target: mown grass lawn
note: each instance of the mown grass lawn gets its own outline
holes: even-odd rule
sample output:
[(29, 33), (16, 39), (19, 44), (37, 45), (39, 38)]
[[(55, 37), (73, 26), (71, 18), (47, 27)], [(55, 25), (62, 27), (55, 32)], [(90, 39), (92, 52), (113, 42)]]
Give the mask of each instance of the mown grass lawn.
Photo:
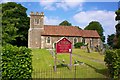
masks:
[(98, 60), (103, 61), (104, 61), (104, 55), (102, 55), (97, 52), (95, 52), (87, 53), (87, 50), (77, 49), (73, 49), (73, 54), (75, 54), (79, 55), (83, 57), (86, 57)]
[[(70, 60), (70, 58), (69, 54), (61, 54), (57, 55), (57, 65), (61, 67), (57, 68), (57, 72), (55, 72), (53, 71), (54, 61), (54, 56), (53, 58), (51, 54), (50, 54), (48, 50), (44, 49), (33, 49), (32, 52), (32, 56), (33, 54), (32, 60), (33, 70), (36, 72), (38, 72), (38, 74), (35, 73), (33, 76), (33, 78), (42, 78), (40, 77), (45, 78), (52, 78), (50, 77), (58, 78), (62, 77), (67, 78), (75, 78), (73, 77), (80, 78), (104, 78), (108, 76), (106, 76), (107, 74), (107, 69), (104, 63), (101, 63), (97, 61), (93, 61), (94, 59), (97, 60), (104, 61), (104, 56), (99, 54), (100, 53), (94, 52), (90, 53), (86, 53), (84, 50), (76, 49), (73, 50), (72, 61), (72, 65), (76, 60), (82, 62), (82, 64), (76, 66), (76, 73), (75, 70), (75, 66), (73, 64), (72, 68), (70, 71), (67, 67), (65, 67), (61, 66), (62, 61), (63, 59), (65, 60), (65, 64), (69, 64)], [(73, 54), (78, 54), (76, 55)]]

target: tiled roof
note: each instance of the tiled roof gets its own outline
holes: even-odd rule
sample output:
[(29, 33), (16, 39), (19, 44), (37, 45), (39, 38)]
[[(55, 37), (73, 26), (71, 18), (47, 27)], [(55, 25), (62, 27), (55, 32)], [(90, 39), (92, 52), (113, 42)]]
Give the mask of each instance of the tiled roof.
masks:
[(44, 25), (44, 32), (41, 34), (44, 35), (57, 36), (76, 36), (89, 37), (100, 37), (97, 32), (98, 31), (92, 30), (81, 30), (78, 28), (74, 26), (63, 26), (49, 25)]
[(62, 26), (48, 25), (44, 25), (44, 31), (43, 35), (49, 35), (62, 36), (82, 36), (80, 33), (78, 28), (73, 26)]
[(97, 31), (95, 30), (82, 30), (82, 37), (100, 37)]

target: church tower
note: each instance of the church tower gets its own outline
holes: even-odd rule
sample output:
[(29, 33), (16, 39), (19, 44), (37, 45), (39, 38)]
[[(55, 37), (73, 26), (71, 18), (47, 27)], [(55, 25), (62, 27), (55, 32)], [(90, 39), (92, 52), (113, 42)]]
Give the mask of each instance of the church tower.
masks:
[(41, 34), (44, 30), (44, 14), (42, 11), (41, 13), (35, 12), (37, 13), (31, 12), (30, 15), (30, 27), (28, 33), (28, 48), (41, 48)]

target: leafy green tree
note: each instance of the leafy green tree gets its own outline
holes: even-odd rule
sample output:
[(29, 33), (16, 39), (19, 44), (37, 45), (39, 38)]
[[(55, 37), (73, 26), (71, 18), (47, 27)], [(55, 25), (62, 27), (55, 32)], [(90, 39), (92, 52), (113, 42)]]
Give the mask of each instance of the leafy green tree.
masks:
[(113, 43), (115, 35), (116, 34), (110, 34), (112, 35), (108, 35), (107, 42), (108, 45), (112, 47), (114, 47)]
[[(2, 26), (0, 24), (0, 47), (1, 49), (2, 41)], [(2, 12), (0, 11), (0, 23), (2, 23)], [(2, 5), (0, 5), (0, 10), (3, 10), (2, 9)]]
[(2, 43), (3, 45), (8, 44), (10, 44), (20, 46), (27, 46), (28, 37), (29, 21), (29, 16), (28, 18), (26, 12), (27, 8), (24, 7), (20, 4), (18, 4), (14, 2), (7, 2), (9, 3), (4, 3), (0, 4), (1, 6), (2, 4)]
[[(115, 19), (116, 21), (120, 21), (120, 8), (115, 12), (116, 16)], [(120, 36), (120, 22), (117, 22), (119, 23), (115, 26), (116, 28), (116, 35), (119, 36)]]
[(64, 20), (64, 21), (59, 24), (59, 25), (66, 26), (71, 26), (73, 25), (66, 20)]
[(115, 46), (116, 48), (120, 48), (119, 43), (120, 45), (120, 8), (118, 8), (118, 9), (115, 13), (116, 15), (115, 20), (119, 22), (118, 23), (115, 27), (116, 29), (116, 35), (117, 41), (115, 42), (117, 42)]
[(93, 21), (89, 23), (90, 24), (83, 29), (88, 30), (96, 30), (100, 36), (102, 41), (105, 42), (105, 36), (103, 34), (104, 31), (101, 24), (100, 23), (96, 21)]

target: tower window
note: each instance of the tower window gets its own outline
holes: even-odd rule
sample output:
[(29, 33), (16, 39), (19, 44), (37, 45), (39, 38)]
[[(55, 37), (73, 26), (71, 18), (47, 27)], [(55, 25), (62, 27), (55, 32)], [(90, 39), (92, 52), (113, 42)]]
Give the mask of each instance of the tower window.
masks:
[(39, 24), (39, 19), (35, 19), (34, 22), (35, 24)]

